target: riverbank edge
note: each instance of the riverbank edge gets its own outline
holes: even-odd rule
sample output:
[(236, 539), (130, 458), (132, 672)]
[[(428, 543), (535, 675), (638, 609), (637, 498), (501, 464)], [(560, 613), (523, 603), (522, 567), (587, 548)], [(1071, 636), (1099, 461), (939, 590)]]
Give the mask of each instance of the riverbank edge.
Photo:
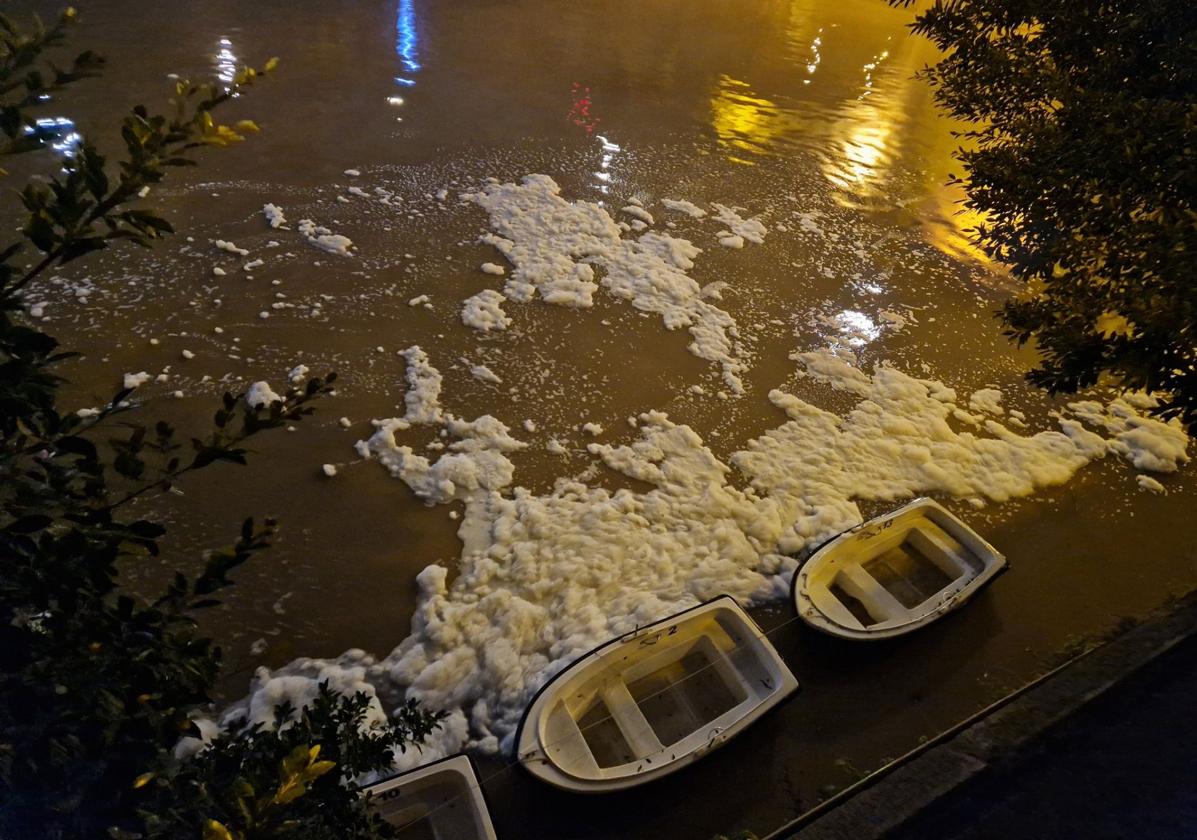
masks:
[(1197, 589), (1110, 640), (1090, 648), (869, 775), (767, 836), (764, 840), (870, 840), (884, 836), (1007, 757), (1024, 748), (1188, 638), (1197, 635)]

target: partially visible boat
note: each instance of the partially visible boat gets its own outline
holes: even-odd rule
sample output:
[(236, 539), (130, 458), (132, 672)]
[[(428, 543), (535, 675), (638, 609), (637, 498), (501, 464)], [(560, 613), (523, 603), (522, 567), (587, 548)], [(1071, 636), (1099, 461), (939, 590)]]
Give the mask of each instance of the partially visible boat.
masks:
[(403, 773), (369, 786), (364, 791), (370, 795), (370, 807), (384, 819), (399, 829), (400, 840), (497, 840), (481, 788), (468, 755), (458, 754)]
[(870, 640), (889, 638), (916, 630), (966, 603), (980, 588), (1006, 567), (1005, 557), (958, 518), (931, 499), (919, 498), (895, 511), (869, 521), (837, 537), (816, 551), (794, 576), (793, 597), (798, 615), (809, 625), (827, 633), (849, 639)]
[(540, 689), (525, 713), (516, 736), (517, 757), (531, 774), (559, 788), (582, 792), (601, 792), (633, 787), (676, 771), (726, 742), (798, 688), (798, 683), (763, 633), (731, 596), (723, 596), (619, 637), (579, 658)]

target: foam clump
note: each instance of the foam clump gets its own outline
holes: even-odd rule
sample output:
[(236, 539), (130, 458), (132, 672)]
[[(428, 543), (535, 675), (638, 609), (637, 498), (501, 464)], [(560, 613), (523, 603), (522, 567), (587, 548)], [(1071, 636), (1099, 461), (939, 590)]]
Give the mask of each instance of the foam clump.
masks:
[(493, 384), (502, 384), (502, 379), (489, 368), (485, 365), (476, 365), (470, 367), (470, 372), (473, 377), (479, 380)]
[[(373, 421), (376, 431), (369, 440), (359, 442), (356, 449), (364, 457), (373, 457), (429, 504), (472, 499), (480, 492), (503, 489), (511, 484), (515, 467), (505, 454), (524, 448), (526, 444), (511, 437), (507, 426), (488, 414), (471, 421), (465, 421), (445, 412), (439, 403), (442, 377), (421, 348), (414, 346), (402, 352), (407, 364), (405, 375), (409, 388), (405, 401), (406, 411), (404, 417)], [(396, 440), (395, 434), (415, 425), (440, 425), (445, 433), (458, 439), (448, 446), (448, 452), (433, 461)], [(499, 378), (483, 366), (477, 366), (476, 376), (485, 380), (488, 373), (496, 382)]]
[(221, 250), (241, 256), (249, 255), (249, 250), (237, 246), (234, 242), (218, 239), (214, 241), (214, 246)]
[(274, 392), (269, 383), (265, 381), (258, 381), (251, 384), (247, 390), (244, 399), (247, 405), (252, 408), (267, 407), (276, 402), (283, 402), (283, 397)]
[(502, 304), (506, 301), (502, 294), (492, 289), (486, 289), (470, 297), (464, 302), (461, 314), (462, 322), (469, 327), (484, 332), (505, 330), (511, 323), (511, 318), (503, 311)]
[(301, 219), (296, 226), (301, 234), (309, 244), (326, 252), (346, 256), (352, 256), (353, 242), (348, 237), (334, 233), (326, 227), (317, 225), (311, 219)]
[(969, 409), (974, 412), (978, 412), (993, 415), (1004, 415), (1004, 408), (1000, 405), (1002, 398), (1002, 394), (1000, 390), (992, 388), (984, 388), (973, 392), (969, 400)]
[[(556, 182), (545, 174), (526, 175), (519, 184), (488, 180), (479, 191), (462, 195), (489, 212), (492, 231), (481, 239), (497, 248), (512, 266), (502, 294), (512, 302), (527, 302), (539, 295), (546, 303), (588, 309), (600, 285), (616, 297), (630, 303), (637, 310), (658, 315), (668, 329), (688, 329), (692, 338), (688, 348), (694, 355), (719, 365), (731, 393), (744, 393), (740, 375), (744, 369), (737, 325), (731, 316), (703, 298), (701, 286), (685, 273), (700, 250), (688, 242), (660, 233), (645, 234), (640, 240), (622, 238), (624, 232), (603, 207), (590, 201), (565, 201)], [(652, 216), (635, 205), (627, 205), (640, 223)], [(606, 270), (596, 283), (594, 265)]]
[(666, 199), (661, 200), (662, 205), (672, 211), (684, 213), (692, 218), (701, 218), (706, 216), (706, 211), (692, 202), (686, 200)]
[(268, 203), (262, 206), (263, 214), (267, 222), (272, 229), (278, 229), (287, 223), (284, 213), (282, 208), (272, 203)]
[(737, 211), (744, 208), (734, 208), (713, 202), (712, 206), (716, 212), (715, 219), (725, 225), (731, 235), (741, 239), (741, 246), (744, 241), (762, 245), (768, 228), (757, 218), (744, 219)]
[(1168, 473), (1174, 472), (1190, 460), (1187, 450), (1189, 439), (1178, 419), (1163, 421), (1141, 414), (1133, 403), (1137, 402), (1144, 410), (1155, 406), (1154, 398), (1145, 399), (1136, 395), (1123, 395), (1105, 405), (1093, 400), (1068, 403), (1069, 410), (1090, 426), (1101, 428), (1114, 436), (1106, 444), (1110, 452), (1128, 461), (1138, 469)]
[(144, 371), (136, 373), (124, 373), (121, 386), (125, 389), (134, 389), (139, 387), (147, 382), (152, 378), (150, 373)]

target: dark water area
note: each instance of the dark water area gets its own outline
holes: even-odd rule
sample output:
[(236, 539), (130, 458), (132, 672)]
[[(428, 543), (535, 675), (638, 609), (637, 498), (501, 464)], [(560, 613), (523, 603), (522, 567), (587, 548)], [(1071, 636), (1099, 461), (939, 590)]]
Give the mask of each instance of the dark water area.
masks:
[[(353, 443), (373, 433), (369, 420), (401, 415), (406, 384), (398, 350), (416, 344), (433, 353), (455, 411), (468, 418), (491, 412), (513, 428), (534, 419), (533, 447), (512, 455), (519, 485), (543, 494), (558, 477), (586, 474), (595, 461), (582, 441), (562, 457), (546, 451), (545, 442), (588, 419), (631, 439), (624, 417), (655, 409), (695, 428), (720, 459), (784, 420), (765, 394), (785, 387), (841, 412), (851, 399), (798, 380), (790, 352), (839, 341), (869, 365), (883, 361), (965, 391), (996, 386), (1033, 431), (1049, 428), (1062, 404), (1022, 383), (1034, 355), (1006, 343), (993, 313), (1016, 286), (970, 246), (956, 193), (944, 186), (956, 140), (916, 72), (936, 54), (904, 29), (912, 14), (876, 0), (557, 2), (553, 0), (263, 0), (259, 2), (82, 2), (74, 42), (108, 55), (109, 70), (57, 97), (46, 110), (115, 152), (114, 109), (165, 102), (174, 74), (205, 79), (279, 55), (280, 69), (231, 105), (225, 119), (254, 118), (263, 130), (239, 148), (211, 152), (148, 196), (180, 233), (149, 252), (122, 247), (74, 264), (34, 290), (48, 330), (86, 356), (69, 367), (71, 403), (100, 405), (131, 371), (166, 376), (140, 390), (149, 415), (202, 431), (222, 391), (281, 377), (295, 364), (339, 372), (338, 394), (295, 430), (255, 440), (249, 468), (216, 466), (147, 508), (170, 527), (164, 558), (132, 571), (133, 584), (147, 591), (173, 567), (195, 568), (202, 550), (231, 540), (243, 515), (279, 516), (283, 529), (273, 552), (249, 565), (207, 627), (227, 650), (226, 699), (241, 697), (254, 668), (361, 648), (382, 657), (409, 634), (418, 574), (430, 562), (456, 569), (460, 504), (427, 508), (405, 485), (354, 455)], [(870, 771), (1052, 667), (1064, 653), (1197, 587), (1192, 518), (1197, 489), (1191, 468), (1161, 478), (1166, 494), (1143, 491), (1129, 466), (1111, 455), (1084, 467), (1068, 483), (983, 509), (944, 500), (1008, 557), (1012, 568), (961, 612), (904, 639), (857, 645), (821, 636), (798, 623), (787, 603), (754, 612), (803, 686), (795, 697), (695, 766), (641, 789), (591, 798), (555, 791), (494, 756), (478, 761), (500, 838), (704, 838), (745, 828), (764, 834)], [(480, 337), (461, 324), (460, 301), (485, 287), (487, 214), (454, 198), (489, 177), (512, 181), (539, 171), (554, 177), (566, 198), (620, 204), (674, 198), (739, 205), (771, 228), (762, 245), (730, 250), (679, 215), (677, 230), (705, 248), (694, 278), (729, 283), (727, 301), (751, 348), (743, 399), (717, 400), (718, 371), (686, 351), (687, 338), (604, 294), (587, 310), (509, 303), (510, 330)], [(323, 254), (264, 226), (263, 203), (281, 204), (292, 221), (308, 216), (354, 239), (356, 258)], [(206, 243), (231, 240), (270, 262), (252, 273)], [(359, 198), (348, 187), (402, 196), (402, 208)], [(470, 375), (479, 362), (502, 374), (502, 388)], [(820, 234), (804, 232), (800, 212), (814, 212)], [(22, 161), (12, 179), (52, 162)], [(861, 510), (872, 516), (893, 505), (871, 500)], [(592, 470), (595, 483), (621, 480)]]

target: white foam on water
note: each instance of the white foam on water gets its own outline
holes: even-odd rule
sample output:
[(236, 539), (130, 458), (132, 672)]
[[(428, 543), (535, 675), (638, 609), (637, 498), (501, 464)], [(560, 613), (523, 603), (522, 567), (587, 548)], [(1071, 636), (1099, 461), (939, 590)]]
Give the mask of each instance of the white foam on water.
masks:
[[(488, 180), (479, 191), (462, 195), (488, 211), (493, 231), (481, 240), (496, 247), (513, 266), (503, 291), (507, 299), (524, 303), (539, 295), (546, 303), (581, 308), (591, 307), (599, 286), (641, 311), (659, 315), (668, 329), (688, 328), (692, 338), (688, 348), (692, 354), (719, 365), (724, 379), (733, 393), (742, 394), (743, 348), (738, 341), (738, 327), (730, 314), (703, 299), (701, 286), (684, 272), (700, 251), (688, 242), (660, 233), (647, 233), (639, 239), (623, 239), (623, 231), (602, 206), (591, 202), (564, 200), (554, 179), (544, 175), (528, 175), (518, 184)], [(593, 264), (605, 268), (605, 275), (596, 283)]]
[(1109, 451), (1125, 459), (1139, 469), (1167, 473), (1174, 472), (1189, 461), (1187, 447), (1189, 439), (1178, 419), (1165, 421), (1142, 415), (1132, 402), (1148, 408), (1154, 407), (1153, 403), (1147, 403), (1141, 395), (1125, 395), (1105, 405), (1093, 400), (1078, 401), (1068, 404), (1069, 410), (1089, 425), (1100, 428), (1114, 436), (1106, 443)]
[(1000, 390), (993, 388), (984, 388), (973, 392), (969, 400), (969, 407), (970, 411), (1000, 416), (1004, 414), (1004, 410), (1001, 405), (1002, 395)]
[(476, 365), (470, 367), (470, 372), (472, 376), (478, 380), (494, 384), (502, 384), (502, 379), (489, 368), (485, 365)]
[(734, 208), (718, 203), (711, 203), (716, 213), (714, 218), (726, 226), (731, 234), (745, 241), (761, 245), (767, 232), (765, 225), (757, 218), (744, 219), (738, 211), (744, 208)]
[(287, 222), (282, 208), (272, 203), (268, 203), (262, 206), (262, 211), (267, 222), (272, 229), (277, 229), (288, 223)]
[[(884, 365), (869, 371), (827, 350), (793, 354), (806, 381), (850, 395), (856, 404), (838, 414), (780, 389), (768, 397), (783, 414), (782, 422), (721, 462), (695, 430), (655, 411), (636, 417), (637, 438), (627, 446), (592, 442), (586, 448), (609, 468), (651, 486), (647, 491), (609, 490), (563, 477), (544, 495), (514, 485), (514, 470), (506, 454), (526, 445), (511, 438), (505, 425), (490, 415), (464, 422), (440, 409), (440, 376), (420, 348), (408, 349), (408, 415), (374, 423), (379, 431), (357, 450), (376, 459), (430, 504), (453, 501), (466, 504), (458, 534), (463, 545), (453, 583), (443, 565), (428, 566), (417, 578), (420, 594), (408, 637), (380, 661), (352, 651), (337, 660), (300, 660), (276, 671), (259, 670), (243, 709), (264, 709), (275, 701), (308, 697), (321, 674), (395, 703), (406, 696), (452, 715), (418, 759), (424, 762), (467, 746), (486, 751), (509, 750), (524, 707), (538, 688), (582, 654), (615, 636), (723, 593), (750, 605), (785, 598), (796, 561), (792, 556), (862, 521), (857, 501), (898, 500), (925, 493), (955, 496), (978, 508), (1066, 482), (1087, 463), (1113, 450), (1146, 469), (1172, 470), (1188, 456), (1173, 426), (1141, 416), (1129, 402), (1078, 404), (1078, 416), (1115, 434), (1108, 440), (1069, 416), (1058, 417), (1058, 427), (1024, 436), (989, 418), (972, 431), (956, 432), (947, 421), (958, 408), (955, 390)], [(436, 461), (417, 455), (395, 437), (414, 421), (440, 425), (456, 440)], [(549, 451), (567, 451), (554, 438)]]
[(147, 382), (152, 378), (150, 373), (144, 371), (136, 373), (124, 373), (121, 386), (125, 389), (134, 389), (139, 387)]
[(247, 390), (244, 399), (247, 405), (253, 408), (262, 407), (267, 407), (276, 402), (283, 402), (283, 397), (273, 391), (269, 383), (265, 381), (259, 381), (251, 384)]
[(662, 205), (672, 211), (684, 213), (693, 218), (700, 218), (706, 216), (706, 211), (692, 202), (685, 200), (666, 199), (661, 200)]
[(309, 244), (323, 251), (344, 256), (352, 256), (353, 242), (348, 237), (333, 233), (329, 228), (318, 225), (310, 219), (301, 219), (297, 224), (297, 229)]
[(506, 301), (502, 294), (492, 289), (486, 289), (472, 296), (464, 301), (461, 313), (462, 322), (471, 328), (484, 332), (505, 330), (511, 323), (511, 318), (503, 311), (502, 304)]

